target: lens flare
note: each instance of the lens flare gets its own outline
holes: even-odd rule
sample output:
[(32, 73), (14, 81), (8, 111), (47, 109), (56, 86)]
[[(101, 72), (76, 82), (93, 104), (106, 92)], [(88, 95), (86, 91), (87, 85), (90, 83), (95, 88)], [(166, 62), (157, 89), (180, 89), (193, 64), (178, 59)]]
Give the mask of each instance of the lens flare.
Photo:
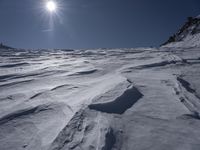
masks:
[(59, 23), (59, 25), (63, 24), (63, 13), (61, 13), (65, 10), (66, 6), (64, 2), (64, 0), (40, 0), (38, 3), (38, 7), (39, 11), (38, 11), (43, 23), (43, 28), (42, 32), (49, 33), (51, 34), (48, 34), (52, 36), (52, 35), (55, 30), (56, 27)]
[(49, 12), (55, 12), (57, 8), (57, 4), (53, 1), (49, 1), (46, 3), (46, 7)]

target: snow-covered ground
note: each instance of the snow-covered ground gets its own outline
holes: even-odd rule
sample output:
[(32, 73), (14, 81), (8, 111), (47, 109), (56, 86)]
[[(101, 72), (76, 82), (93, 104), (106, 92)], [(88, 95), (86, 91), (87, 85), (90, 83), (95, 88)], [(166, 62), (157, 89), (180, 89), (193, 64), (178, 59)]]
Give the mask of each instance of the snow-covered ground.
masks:
[(0, 58), (0, 150), (134, 150), (199, 150), (200, 146), (200, 118), (199, 114), (200, 110), (200, 48), (184, 48), (162, 47), (158, 49), (152, 48), (124, 49), (103, 49), (81, 50), (5, 50), (1, 49)]

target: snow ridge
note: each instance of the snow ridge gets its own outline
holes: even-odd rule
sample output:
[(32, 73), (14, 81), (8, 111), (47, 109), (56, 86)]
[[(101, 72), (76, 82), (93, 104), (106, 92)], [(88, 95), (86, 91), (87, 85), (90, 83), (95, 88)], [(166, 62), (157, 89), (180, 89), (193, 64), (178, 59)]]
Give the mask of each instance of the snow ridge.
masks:
[(138, 89), (134, 87), (130, 87), (132, 88), (126, 90), (122, 95), (113, 101), (105, 103), (92, 104), (88, 106), (90, 107), (88, 108), (103, 112), (110, 113), (123, 114), (127, 109), (131, 107), (143, 96), (142, 93), (140, 93)]

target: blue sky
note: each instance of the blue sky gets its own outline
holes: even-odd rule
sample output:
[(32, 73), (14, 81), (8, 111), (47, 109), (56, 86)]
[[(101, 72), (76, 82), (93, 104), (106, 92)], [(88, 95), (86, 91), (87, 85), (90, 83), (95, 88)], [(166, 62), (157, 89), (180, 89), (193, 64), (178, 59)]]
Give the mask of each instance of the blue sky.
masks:
[(185, 22), (188, 16), (197, 16), (200, 12), (200, 0), (55, 0), (59, 4), (59, 8), (57, 11), (57, 15), (48, 13), (45, 9), (45, 0), (0, 0), (0, 41), (1, 41), (11, 46), (19, 48), (124, 48), (137, 47), (158, 46), (162, 43), (167, 40), (169, 36), (178, 30), (181, 25)]

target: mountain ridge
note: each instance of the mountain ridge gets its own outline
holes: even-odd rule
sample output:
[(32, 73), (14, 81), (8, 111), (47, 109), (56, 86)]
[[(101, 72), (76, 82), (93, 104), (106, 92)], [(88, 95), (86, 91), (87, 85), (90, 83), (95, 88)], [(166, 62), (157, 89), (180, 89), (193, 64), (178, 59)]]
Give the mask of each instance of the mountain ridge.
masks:
[(169, 38), (166, 42), (161, 45), (161, 46), (174, 47), (183, 47), (181, 46), (190, 47), (195, 47), (195, 46), (199, 47), (200, 45), (200, 15), (199, 15), (195, 17), (188, 17), (186, 22), (185, 23), (180, 29), (178, 32), (171, 36)]

